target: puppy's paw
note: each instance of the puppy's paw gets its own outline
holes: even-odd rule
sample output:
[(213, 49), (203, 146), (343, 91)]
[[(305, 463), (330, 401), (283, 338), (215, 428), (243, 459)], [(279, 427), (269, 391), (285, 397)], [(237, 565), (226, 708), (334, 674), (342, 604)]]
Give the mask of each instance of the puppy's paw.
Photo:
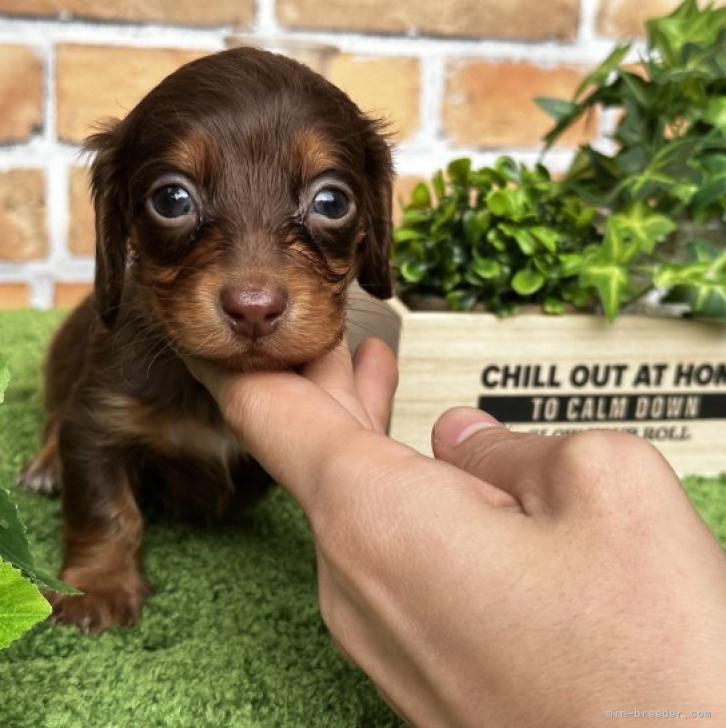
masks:
[(85, 593), (75, 596), (53, 593), (47, 595), (53, 609), (50, 619), (53, 623), (75, 625), (83, 634), (98, 634), (114, 626), (132, 627), (139, 619), (144, 603), (153, 590), (145, 579), (137, 577), (133, 580), (120, 581), (115, 579), (108, 579), (108, 575), (103, 575), (107, 577), (104, 587), (76, 587)]
[(38, 454), (35, 459), (25, 466), (18, 477), (16, 482), (18, 486), (30, 492), (38, 493), (46, 495), (56, 495), (59, 491), (59, 473), (60, 469), (58, 459), (57, 448), (54, 442), (45, 446)]

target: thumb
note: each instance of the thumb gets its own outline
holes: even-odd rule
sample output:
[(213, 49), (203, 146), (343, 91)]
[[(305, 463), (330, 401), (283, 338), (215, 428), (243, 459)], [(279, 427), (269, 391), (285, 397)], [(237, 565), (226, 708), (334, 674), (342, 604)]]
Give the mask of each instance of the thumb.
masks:
[(439, 417), (432, 430), (432, 449), (436, 458), (445, 461), (474, 476), (512, 495), (520, 504), (525, 513), (530, 513), (542, 500), (545, 483), (542, 474), (544, 467), (543, 460), (551, 448), (551, 439), (531, 434), (512, 432), (487, 413), (471, 407), (457, 407), (447, 411)]

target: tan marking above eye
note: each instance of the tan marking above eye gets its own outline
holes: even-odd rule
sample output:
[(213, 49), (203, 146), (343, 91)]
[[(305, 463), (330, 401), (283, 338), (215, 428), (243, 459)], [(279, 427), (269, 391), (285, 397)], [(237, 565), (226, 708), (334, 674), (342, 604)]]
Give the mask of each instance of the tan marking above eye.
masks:
[(301, 171), (304, 182), (309, 182), (331, 169), (338, 167), (341, 163), (340, 156), (334, 144), (316, 129), (306, 129), (295, 136), (292, 147), (294, 161)]

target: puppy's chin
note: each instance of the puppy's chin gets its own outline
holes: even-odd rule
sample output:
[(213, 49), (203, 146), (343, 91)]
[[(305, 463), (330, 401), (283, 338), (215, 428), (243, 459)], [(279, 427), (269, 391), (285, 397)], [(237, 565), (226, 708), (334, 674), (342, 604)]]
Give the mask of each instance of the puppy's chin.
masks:
[(275, 338), (274, 344), (264, 338), (256, 340), (239, 339), (239, 347), (226, 347), (211, 352), (207, 349), (200, 351), (196, 351), (189, 347), (180, 346), (185, 355), (203, 360), (231, 371), (246, 373), (261, 371), (280, 371), (296, 369), (321, 357), (336, 347), (345, 336), (345, 328), (341, 328), (336, 332), (332, 332), (325, 342), (313, 342), (300, 336), (294, 341)]

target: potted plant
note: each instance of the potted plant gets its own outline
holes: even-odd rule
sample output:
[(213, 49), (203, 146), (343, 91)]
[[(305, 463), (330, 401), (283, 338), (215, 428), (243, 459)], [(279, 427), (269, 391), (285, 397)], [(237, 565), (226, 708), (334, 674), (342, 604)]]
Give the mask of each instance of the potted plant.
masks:
[(538, 100), (556, 120), (547, 145), (595, 104), (614, 109), (620, 114), (611, 155), (583, 146), (563, 180), (553, 180), (542, 165), (529, 169), (505, 157), (491, 167), (476, 170), (463, 158), (414, 189), (395, 236), (394, 259), (399, 296), (391, 304), (402, 320), (399, 348), (401, 379), (392, 422), (392, 435), (426, 451), (431, 423), (442, 409), (461, 402), (482, 406), (506, 422), (537, 433), (564, 434), (593, 426), (623, 430), (646, 437), (659, 446), (680, 472), (715, 472), (726, 469), (719, 431), (726, 419), (726, 253), (723, 234), (726, 217), (726, 9), (699, 8), (693, 0), (686, 0), (672, 15), (648, 22), (648, 49), (638, 69), (623, 65), (630, 47), (622, 44), (583, 82), (572, 101)]

